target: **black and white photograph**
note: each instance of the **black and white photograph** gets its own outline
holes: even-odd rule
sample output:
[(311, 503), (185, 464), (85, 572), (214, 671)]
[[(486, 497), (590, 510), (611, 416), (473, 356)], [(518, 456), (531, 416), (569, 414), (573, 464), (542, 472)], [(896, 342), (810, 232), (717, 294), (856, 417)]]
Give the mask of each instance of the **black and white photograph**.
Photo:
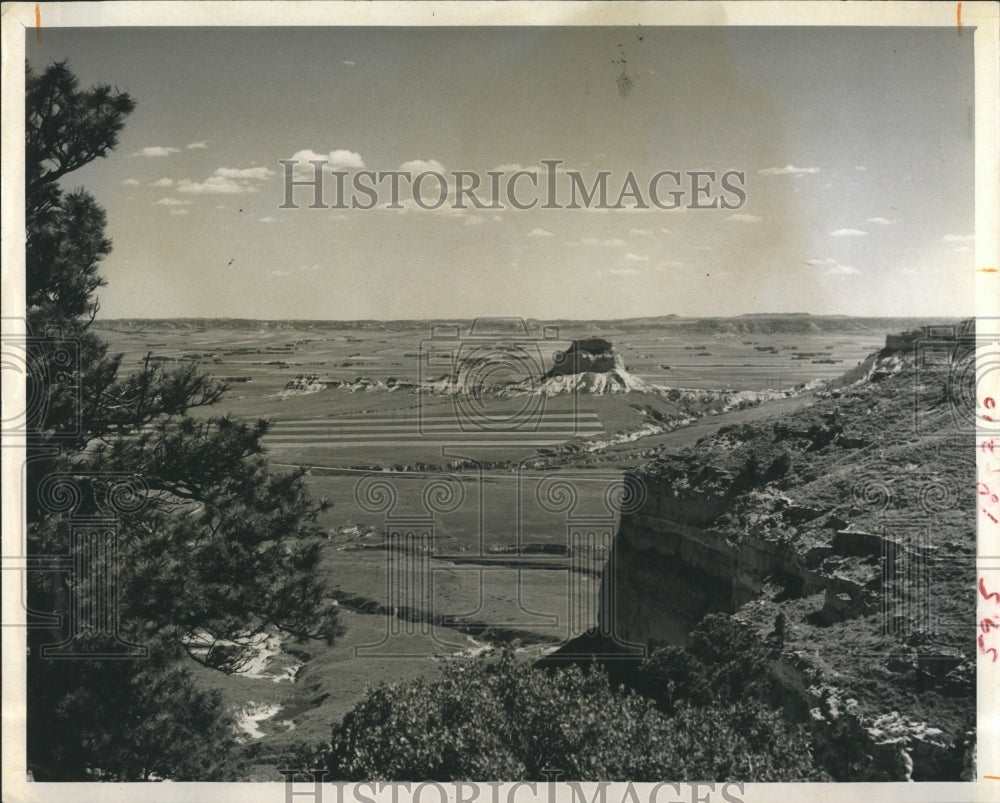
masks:
[(219, 800), (352, 803), (649, 803), (824, 799), (988, 800), (1000, 787), (1000, 409), (997, 141), (998, 7), (990, 3), (137, 3), (6, 3), (3, 22), (3, 800)]

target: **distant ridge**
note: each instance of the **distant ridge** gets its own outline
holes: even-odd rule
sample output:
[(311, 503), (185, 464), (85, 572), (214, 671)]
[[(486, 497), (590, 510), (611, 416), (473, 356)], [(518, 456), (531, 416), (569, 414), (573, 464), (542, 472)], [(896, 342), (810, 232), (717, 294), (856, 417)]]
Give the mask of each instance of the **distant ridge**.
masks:
[[(745, 318), (765, 318), (772, 317), (776, 318), (781, 317), (812, 317), (811, 313), (803, 312), (789, 312), (787, 313), (747, 313), (734, 317)], [(838, 317), (836, 316), (822, 316), (825, 317)]]
[[(628, 332), (656, 327), (661, 328), (668, 334), (762, 334), (859, 333), (880, 334), (918, 328), (923, 325), (958, 324), (963, 317), (915, 317), (911, 316), (859, 317), (843, 315), (815, 315), (808, 313), (749, 313), (731, 317), (682, 317), (675, 314), (614, 320), (584, 319), (527, 319), (528, 327), (533, 336), (541, 337), (544, 326), (557, 326), (565, 339), (573, 339), (576, 334), (585, 332), (593, 336)], [(202, 330), (210, 328), (268, 330), (345, 330), (429, 333), (432, 325), (455, 325), (463, 335), (467, 334), (472, 320), (459, 318), (382, 320), (368, 319), (346, 321), (306, 319), (288, 319), (266, 320), (230, 318), (171, 318), (165, 319), (124, 318), (96, 320), (94, 326), (105, 329), (133, 331), (149, 328)]]

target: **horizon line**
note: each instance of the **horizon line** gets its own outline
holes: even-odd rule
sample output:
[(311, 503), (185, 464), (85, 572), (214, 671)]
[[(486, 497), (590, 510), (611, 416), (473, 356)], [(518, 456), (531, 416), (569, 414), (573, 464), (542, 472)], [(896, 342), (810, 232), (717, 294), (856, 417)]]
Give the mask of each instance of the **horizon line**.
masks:
[(515, 320), (527, 322), (557, 322), (582, 323), (599, 322), (606, 323), (661, 320), (666, 319), (678, 321), (717, 320), (736, 320), (748, 318), (835, 318), (852, 320), (961, 320), (978, 317), (974, 314), (888, 314), (884, 315), (836, 313), (784, 312), (760, 312), (729, 315), (684, 315), (677, 313), (604, 318), (592, 317), (573, 318), (561, 317), (542, 318), (538, 317), (492, 315), (392, 318), (325, 318), (303, 317), (241, 317), (225, 315), (209, 316), (193, 316), (179, 315), (160, 317), (139, 315), (95, 318), (94, 324), (130, 321), (220, 321), (330, 323), (383, 323), (470, 322), (478, 320)]

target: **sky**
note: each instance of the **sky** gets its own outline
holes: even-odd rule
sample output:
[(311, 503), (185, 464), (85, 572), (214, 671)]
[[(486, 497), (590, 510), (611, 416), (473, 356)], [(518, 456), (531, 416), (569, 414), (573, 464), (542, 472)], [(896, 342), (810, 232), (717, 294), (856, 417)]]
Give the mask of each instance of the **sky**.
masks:
[[(27, 34), (27, 58), (36, 70), (64, 58), (85, 85), (108, 82), (138, 101), (114, 153), (62, 179), (64, 188), (85, 186), (105, 208), (115, 249), (102, 266), (101, 317), (207, 317), (336, 319), (465, 318), (492, 314), (546, 319), (799, 312), (854, 315), (961, 316), (973, 313), (973, 35), (957, 37), (953, 28), (130, 28), (56, 29)], [(540, 169), (540, 159), (556, 159), (585, 176), (607, 169), (614, 196), (630, 170), (642, 184), (659, 171), (740, 171), (747, 200), (737, 209), (454, 209), (386, 208), (387, 190), (376, 209), (308, 209), (312, 195), (297, 190), (298, 209), (284, 209), (283, 158), (326, 158), (346, 169), (472, 171)], [(618, 85), (623, 70), (632, 84), (627, 94)], [(333, 203), (332, 179), (324, 184), (326, 203)]]

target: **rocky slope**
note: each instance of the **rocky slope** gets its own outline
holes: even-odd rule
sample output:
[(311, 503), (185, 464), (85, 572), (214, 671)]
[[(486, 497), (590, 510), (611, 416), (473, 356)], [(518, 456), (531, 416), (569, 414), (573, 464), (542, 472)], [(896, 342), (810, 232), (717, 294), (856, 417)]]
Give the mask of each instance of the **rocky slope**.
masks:
[(969, 762), (969, 734), (975, 722), (974, 642), (975, 460), (971, 438), (958, 432), (950, 366), (915, 367), (911, 357), (882, 353), (818, 396), (814, 404), (783, 418), (724, 428), (689, 449), (657, 460), (634, 474), (636, 506), (624, 512), (604, 578), (602, 626), (627, 642), (683, 644), (693, 625), (707, 612), (729, 612), (766, 635), (782, 613), (783, 648), (771, 674), (789, 716), (812, 724), (825, 766), (841, 780), (958, 779)]

